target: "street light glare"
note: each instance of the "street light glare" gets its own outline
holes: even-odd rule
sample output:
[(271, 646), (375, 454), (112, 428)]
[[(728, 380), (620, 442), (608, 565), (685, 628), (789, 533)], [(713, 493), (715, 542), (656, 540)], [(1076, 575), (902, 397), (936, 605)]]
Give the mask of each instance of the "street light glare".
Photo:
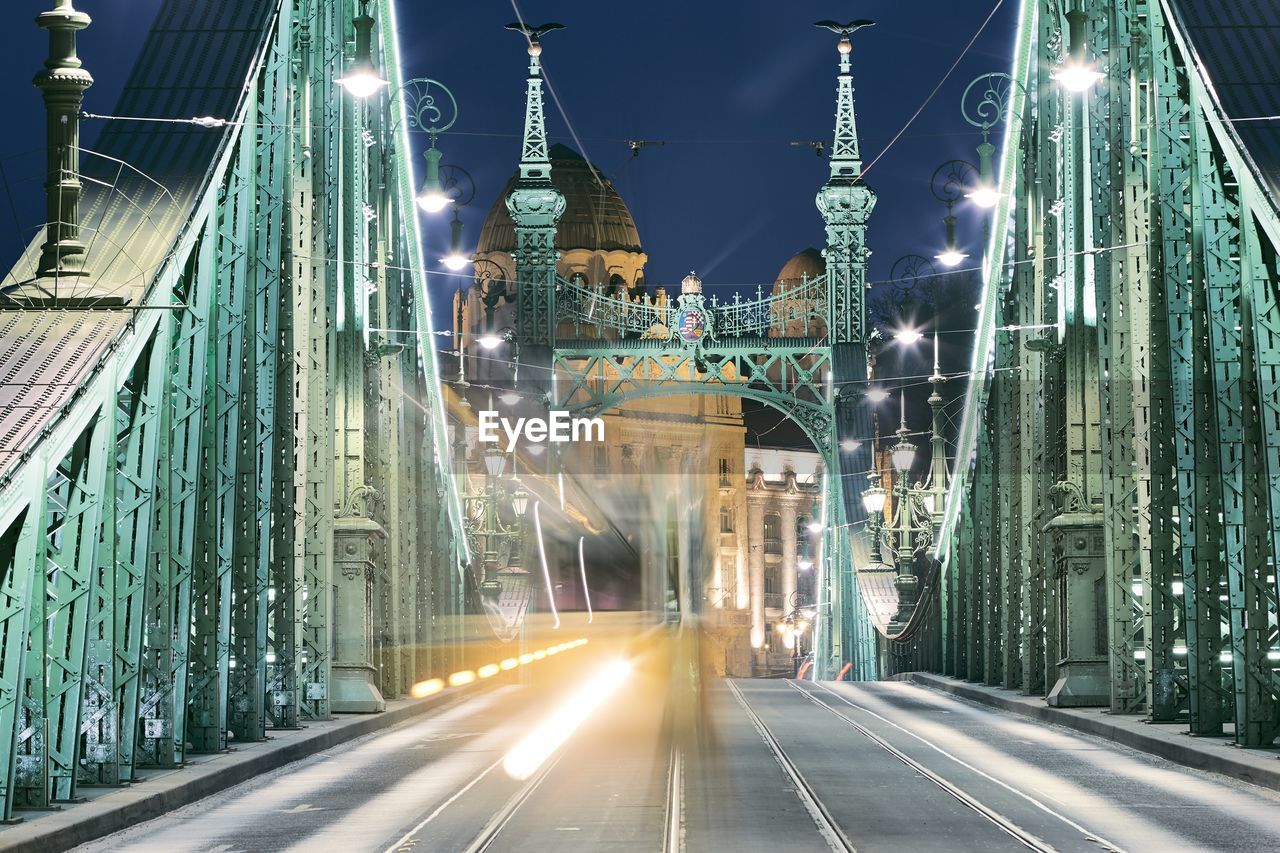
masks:
[(477, 343), (483, 348), (487, 350), (492, 350), (500, 346), (503, 340), (500, 336), (492, 334), (486, 334), (477, 338)]
[(820, 522), (815, 520), (808, 523), (807, 526), (808, 531), (812, 533), (816, 533), (820, 532), (824, 529), (824, 525)]
[(806, 559), (801, 559), (797, 564), (797, 568), (801, 571), (810, 571), (813, 567), (813, 561)]
[(963, 253), (954, 248), (948, 248), (934, 257), (936, 260), (949, 267), (956, 267), (968, 257), (967, 253)]
[(994, 187), (987, 185), (983, 185), (976, 188), (965, 196), (980, 208), (988, 209), (993, 208), (997, 205), (1004, 194)]
[(874, 404), (878, 404), (883, 402), (889, 398), (889, 392), (882, 388), (877, 387), (869, 389), (866, 395), (868, 400)]
[(470, 262), (466, 256), (459, 253), (452, 253), (441, 259), (441, 263), (448, 269), (456, 272), (462, 270)]
[(1107, 76), (1088, 65), (1073, 63), (1050, 75), (1052, 79), (1058, 82), (1068, 91), (1074, 93), (1082, 93), (1087, 91), (1096, 83)]
[(356, 99), (366, 99), (376, 94), (383, 87), (388, 85), (388, 81), (383, 79), (370, 69), (354, 69), (342, 78), (339, 78), (335, 81)]
[(439, 190), (425, 190), (416, 197), (416, 202), (420, 209), (427, 213), (431, 214), (438, 213), (443, 209), (454, 200)]
[(902, 329), (895, 333), (894, 338), (901, 343), (908, 345), (912, 345), (922, 340), (924, 336), (923, 332), (916, 329)]

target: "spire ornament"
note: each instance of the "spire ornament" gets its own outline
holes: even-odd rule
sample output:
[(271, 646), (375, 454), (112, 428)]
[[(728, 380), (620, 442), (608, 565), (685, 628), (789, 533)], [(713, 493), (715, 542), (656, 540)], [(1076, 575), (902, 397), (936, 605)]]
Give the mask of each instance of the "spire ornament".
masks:
[(862, 164), (856, 127), (850, 57), (852, 52), (851, 33), (875, 24), (871, 20), (861, 19), (842, 24), (832, 21), (818, 21), (816, 25), (841, 35), (837, 47), (839, 55), (836, 118), (829, 179), (819, 192), (816, 201), (827, 227), (828, 243), (823, 253), (828, 273), (828, 328), (832, 344), (865, 343), (865, 270), (868, 253), (864, 246), (866, 224), (875, 203), (875, 194), (862, 183)]
[(530, 61), (528, 74), (525, 119), (518, 180), (505, 201), (516, 227), (517, 247), (513, 253), (517, 280), (517, 333), (528, 354), (536, 356), (540, 349), (554, 347), (555, 329), (555, 288), (556, 266), (559, 256), (554, 244), (556, 226), (567, 205), (563, 195), (552, 183), (544, 114), (540, 58), (542, 53), (541, 35), (564, 27), (556, 22), (534, 27), (515, 22), (506, 26), (527, 36)]

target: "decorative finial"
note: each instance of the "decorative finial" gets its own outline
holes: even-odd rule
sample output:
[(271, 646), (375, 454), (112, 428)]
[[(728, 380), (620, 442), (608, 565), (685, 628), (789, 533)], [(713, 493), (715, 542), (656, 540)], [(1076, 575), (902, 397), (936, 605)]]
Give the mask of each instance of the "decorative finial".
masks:
[(875, 25), (874, 21), (867, 19), (860, 19), (844, 24), (829, 20), (817, 21), (815, 25), (841, 35), (837, 48), (841, 56), (841, 71), (847, 73), (848, 69), (848, 58), (852, 50), (850, 35), (860, 29)]
[(548, 32), (565, 28), (562, 24), (553, 22), (535, 26), (531, 26), (518, 21), (505, 26), (506, 29), (518, 31), (525, 35), (529, 42), (528, 53), (533, 60), (535, 67), (542, 52), (540, 37)]

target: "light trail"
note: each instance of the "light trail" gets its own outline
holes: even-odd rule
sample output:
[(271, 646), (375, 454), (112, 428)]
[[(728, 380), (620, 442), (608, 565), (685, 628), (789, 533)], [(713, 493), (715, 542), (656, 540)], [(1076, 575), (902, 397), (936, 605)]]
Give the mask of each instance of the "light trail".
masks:
[(588, 613), (588, 625), (593, 622), (593, 613), (587, 579), (585, 568), (584, 549), (584, 537), (580, 536), (578, 546), (578, 554), (583, 593)]
[(588, 638), (580, 638), (516, 657), (509, 657), (499, 662), (482, 665), (475, 670), (462, 670), (452, 673), (447, 679), (433, 678), (417, 683), (409, 691), (414, 698), (425, 698), (440, 692), (447, 687), (461, 687), (475, 682), (479, 679), (487, 679), (500, 673), (544, 659), (549, 656), (574, 649), (587, 644)]
[(540, 502), (535, 500), (534, 509), (534, 518), (538, 549), (542, 570), (547, 590), (549, 607), (554, 620), (553, 628), (558, 629), (561, 623), (556, 606), (554, 591), (551, 580), (545, 551), (543, 534), (540, 519)]
[(577, 691), (550, 717), (517, 744), (503, 759), (503, 768), (511, 778), (522, 781), (528, 779), (577, 729), (596, 708), (625, 681), (633, 669), (629, 661), (619, 660), (607, 665)]

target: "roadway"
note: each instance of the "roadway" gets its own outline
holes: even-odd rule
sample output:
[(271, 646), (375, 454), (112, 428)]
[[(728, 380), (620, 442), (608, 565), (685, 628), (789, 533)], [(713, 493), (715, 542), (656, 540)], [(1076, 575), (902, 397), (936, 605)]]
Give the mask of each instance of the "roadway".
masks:
[[(905, 683), (843, 684), (756, 680), (712, 681), (698, 692), (677, 650), (654, 648), (633, 655), (634, 667), (610, 690), (595, 680), (622, 647), (594, 643), (548, 662), (535, 678), (517, 674), (463, 690), (428, 717), (324, 753), (79, 849), (90, 851), (402, 851), (734, 851), (964, 851), (1039, 850), (1084, 851), (1280, 850), (1280, 793), (1189, 769), (1091, 737), (1015, 717)], [(564, 744), (540, 763), (504, 760), (549, 718), (569, 707), (583, 711), (598, 702)]]

